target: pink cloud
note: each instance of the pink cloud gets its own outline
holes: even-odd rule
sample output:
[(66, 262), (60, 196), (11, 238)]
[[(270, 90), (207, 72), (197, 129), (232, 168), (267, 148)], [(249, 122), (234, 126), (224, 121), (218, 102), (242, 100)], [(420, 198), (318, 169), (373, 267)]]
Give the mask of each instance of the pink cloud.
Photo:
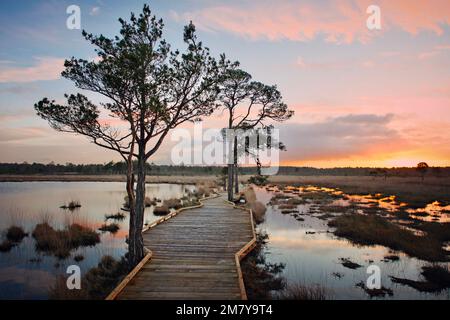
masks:
[[(242, 4), (236, 4), (210, 7), (196, 11), (179, 14), (172, 11), (172, 17), (176, 20), (191, 20), (204, 30), (215, 31), (220, 31), (224, 30), (247, 38), (254, 39), (303, 41), (311, 40), (322, 35), (326, 41), (340, 43), (350, 43), (355, 41), (366, 42), (372, 37), (380, 33), (367, 30), (366, 23), (368, 16), (366, 12), (369, 5), (373, 4), (373, 0), (358, 0), (354, 1), (346, 0), (322, 2), (318, 3), (312, 1), (308, 3), (288, 0), (274, 2), (264, 1), (258, 1)], [(446, 0), (380, 0), (376, 3), (381, 7), (382, 31), (396, 27), (414, 35), (423, 30), (431, 31), (438, 35), (442, 35), (443, 31), (442, 26), (450, 23), (450, 2)]]
[(21, 83), (37, 81), (44, 80), (55, 80), (60, 78), (60, 75), (64, 68), (64, 59), (60, 58), (50, 57), (36, 57), (36, 62), (33, 66), (29, 67), (2, 67), (0, 70), (0, 83), (5, 83), (12, 82)]

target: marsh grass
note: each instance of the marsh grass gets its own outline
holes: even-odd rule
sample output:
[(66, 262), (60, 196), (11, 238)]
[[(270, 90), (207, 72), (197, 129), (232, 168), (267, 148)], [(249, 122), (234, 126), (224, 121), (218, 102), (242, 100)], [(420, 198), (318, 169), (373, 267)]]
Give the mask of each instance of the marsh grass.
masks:
[(97, 266), (89, 270), (82, 279), (81, 284), (81, 290), (68, 290), (66, 283), (67, 279), (62, 276), (58, 277), (49, 291), (49, 298), (52, 300), (69, 300), (104, 299), (116, 286), (130, 270), (125, 259), (117, 260), (110, 256), (103, 256), (101, 260)]
[(14, 247), (18, 245), (24, 238), (28, 236), (28, 233), (25, 232), (22, 227), (21, 227), (14, 225), (8, 228), (5, 233), (5, 238), (0, 244), (0, 252), (4, 252), (3, 253), (11, 251)]
[(391, 177), (386, 180), (382, 179), (376, 179), (366, 176), (284, 176), (279, 176), (270, 176), (269, 182), (277, 185), (288, 184), (297, 186), (304, 185), (312, 185), (331, 188), (340, 188), (344, 193), (357, 195), (366, 194), (378, 194), (380, 199), (386, 195), (396, 195), (398, 201), (407, 203), (410, 208), (420, 208), (439, 199), (445, 206), (450, 204), (450, 178), (440, 178), (428, 177), (423, 183), (420, 178), (414, 177)]
[(314, 284), (308, 285), (300, 283), (292, 283), (287, 285), (285, 289), (280, 293), (278, 298), (282, 300), (326, 300), (327, 296), (327, 291), (325, 287), (319, 284)]
[(208, 197), (213, 193), (215, 188), (217, 188), (217, 183), (214, 181), (206, 180), (196, 184), (196, 187), (194, 192), (192, 194), (198, 198)]
[(339, 258), (340, 262), (342, 265), (343, 266), (350, 269), (357, 269), (362, 267), (363, 266), (350, 260), (350, 258)]
[(67, 209), (71, 211), (73, 211), (81, 207), (81, 205), (79, 201), (75, 200), (71, 200), (67, 205), (65, 204), (59, 207), (62, 209)]
[(379, 288), (373, 288), (371, 289), (366, 286), (364, 282), (360, 281), (362, 282), (357, 283), (355, 286), (360, 288), (363, 289), (366, 294), (369, 295), (370, 298), (378, 297), (393, 296), (394, 294), (392, 289), (382, 286)]
[(279, 206), (278, 204), (278, 209), (282, 210), (287, 209), (296, 209), (297, 207), (297, 205), (289, 204), (280, 204)]
[(117, 212), (119, 213), (109, 215), (105, 215), (105, 219), (106, 221), (111, 219), (112, 220), (116, 220), (120, 221), (124, 220), (126, 216), (124, 216), (126, 215), (120, 212)]
[(170, 213), (170, 209), (165, 205), (161, 205), (163, 206), (156, 206), (154, 209), (153, 214), (157, 216), (162, 216), (166, 215)]
[(112, 223), (108, 224), (104, 224), (100, 227), (97, 229), (103, 232), (109, 232), (113, 234), (117, 233), (120, 228), (120, 226), (116, 223)]
[(266, 207), (264, 204), (258, 201), (256, 201), (250, 204), (250, 208), (252, 211), (253, 216), (256, 223), (257, 224), (263, 223), (265, 219)]
[(0, 243), (0, 252), (4, 252), (3, 253), (11, 251), (12, 249), (15, 245), (16, 244), (11, 241), (6, 239)]
[(438, 293), (446, 289), (450, 288), (450, 271), (448, 267), (441, 266), (437, 264), (431, 264), (433, 265), (423, 266), (421, 274), (425, 281), (420, 281), (394, 277), (392, 276), (390, 277), (392, 282), (400, 284), (409, 286), (421, 292)]
[(263, 223), (265, 219), (266, 207), (262, 202), (258, 201), (257, 200), (256, 192), (252, 186), (249, 186), (243, 190), (241, 194), (241, 199), (242, 197), (245, 199), (246, 207), (252, 210), (252, 214), (255, 222), (257, 224)]
[(56, 230), (46, 222), (37, 224), (32, 234), (32, 235), (35, 240), (35, 244), (36, 250), (51, 254), (60, 259), (64, 259), (70, 256), (71, 251), (80, 247), (87, 246), (94, 246), (100, 242), (99, 234), (89, 228), (83, 226), (75, 223), (68, 226), (62, 230)]
[(182, 201), (180, 199), (172, 198), (163, 201), (163, 206), (167, 207), (167, 208), (171, 209), (171, 208), (176, 210), (180, 209), (183, 205), (182, 206)]
[(346, 238), (357, 244), (366, 245), (382, 245), (388, 247), (393, 250), (400, 250), (411, 256), (430, 261), (447, 261), (446, 253), (442, 248), (442, 243), (432, 235), (420, 236), (415, 235), (410, 231), (406, 230), (395, 224), (390, 222), (386, 219), (372, 215), (345, 214), (328, 222), (328, 225), (337, 229), (333, 233), (338, 236)]
[(288, 199), (286, 203), (290, 205), (304, 205), (308, 203), (305, 199), (301, 198), (290, 198), (292, 199)]
[(6, 232), (6, 239), (14, 243), (18, 243), (22, 241), (23, 239), (24, 238), (28, 236), (28, 233), (25, 232), (22, 227), (16, 226), (15, 225), (9, 227)]
[(194, 197), (192, 198), (188, 198), (184, 200), (183, 199), (182, 207), (189, 207), (196, 206), (200, 205), (200, 203), (198, 199)]
[(80, 262), (84, 260), (84, 256), (80, 254), (74, 256), (74, 261), (76, 262)]
[(252, 203), (256, 201), (257, 199), (255, 191), (253, 188), (254, 187), (247, 187), (242, 193), (247, 203), (251, 204)]

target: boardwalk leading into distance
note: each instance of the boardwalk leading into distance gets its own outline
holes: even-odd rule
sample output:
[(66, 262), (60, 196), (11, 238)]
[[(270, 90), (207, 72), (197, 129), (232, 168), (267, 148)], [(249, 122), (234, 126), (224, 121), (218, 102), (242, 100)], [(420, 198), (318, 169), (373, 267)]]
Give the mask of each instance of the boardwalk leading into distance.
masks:
[(241, 255), (243, 251), (248, 251), (254, 240), (253, 221), (249, 212), (241, 209), (234, 208), (225, 202), (223, 196), (204, 201), (203, 207), (183, 211), (176, 216), (144, 232), (144, 245), (153, 252), (151, 260), (147, 261), (137, 273), (126, 285), (115, 298), (121, 299), (246, 299), (245, 292), (237, 256)]

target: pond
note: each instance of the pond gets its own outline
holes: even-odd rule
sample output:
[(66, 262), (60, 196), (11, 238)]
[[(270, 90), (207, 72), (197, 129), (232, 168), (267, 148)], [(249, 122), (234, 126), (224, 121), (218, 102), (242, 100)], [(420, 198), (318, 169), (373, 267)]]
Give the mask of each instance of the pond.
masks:
[[(375, 265), (379, 267), (381, 272), (381, 286), (392, 290), (392, 296), (387, 294), (383, 297), (371, 297), (378, 299), (450, 299), (450, 290), (445, 290), (438, 293), (424, 293), (407, 286), (392, 282), (390, 277), (405, 278), (416, 280), (420, 280), (421, 267), (429, 264), (428, 262), (408, 256), (401, 252), (394, 252), (388, 248), (379, 245), (367, 246), (356, 245), (345, 239), (336, 237), (329, 226), (323, 214), (313, 202), (300, 204), (294, 210), (299, 212), (295, 214), (283, 214), (277, 205), (270, 205), (271, 198), (280, 191), (255, 187), (257, 200), (267, 205), (267, 209), (264, 222), (258, 225), (258, 230), (266, 232), (269, 237), (265, 253), (267, 262), (286, 264), (282, 274), (288, 284), (311, 286), (319, 286), (325, 289), (327, 299), (367, 299), (371, 298), (361, 287), (361, 283), (365, 284), (368, 277), (367, 270), (368, 265)], [(343, 198), (334, 200), (333, 205), (345, 204), (350, 196), (337, 192)], [(354, 270), (343, 265), (343, 261), (350, 261), (361, 265)], [(361, 196), (358, 200), (363, 211), (366, 201), (360, 201), (367, 196)], [(395, 255), (399, 260), (390, 260), (385, 258)], [(383, 204), (387, 209), (396, 211), (387, 204)], [(443, 221), (447, 220), (449, 216), (444, 216)], [(311, 188), (304, 191), (311, 192)], [(297, 192), (300, 196), (303, 191)]]
[[(119, 258), (125, 254), (127, 248), (126, 239), (128, 232), (128, 213), (120, 209), (124, 206), (125, 188), (125, 183), (113, 182), (1, 182), (0, 187), (0, 227), (1, 239), (5, 239), (5, 232), (11, 225), (21, 226), (28, 235), (22, 241), (8, 250), (0, 251), (0, 299), (47, 299), (49, 289), (54, 283), (57, 276), (66, 272), (67, 266), (75, 264), (80, 266), (82, 273), (97, 265), (103, 255), (109, 255), (115, 258)], [(100, 242), (92, 246), (81, 246), (70, 251), (70, 255), (64, 259), (58, 258), (47, 252), (36, 250), (36, 241), (31, 235), (36, 225), (46, 221), (54, 230), (61, 230), (75, 223), (96, 230), (100, 235)], [(147, 184), (147, 196), (152, 199), (163, 200), (182, 197), (195, 189), (194, 185), (162, 184)], [(119, 213), (125, 214), (125, 219), (113, 221), (120, 227), (116, 233), (98, 231), (98, 228), (105, 224), (105, 216)], [(150, 223), (161, 217), (153, 215), (153, 205), (145, 209), (145, 223)], [(81, 207), (71, 210), (59, 208), (73, 201), (81, 203)]]

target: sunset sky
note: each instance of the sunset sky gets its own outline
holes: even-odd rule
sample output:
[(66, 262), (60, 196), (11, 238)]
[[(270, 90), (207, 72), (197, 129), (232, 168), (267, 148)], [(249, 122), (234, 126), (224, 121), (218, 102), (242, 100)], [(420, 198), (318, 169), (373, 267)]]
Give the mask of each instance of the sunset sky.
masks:
[[(110, 1), (106, 0), (76, 1), (25, 1), (1, 0), (0, 5), (0, 162), (16, 162), (99, 163), (119, 159), (117, 155), (89, 143), (85, 138), (56, 132), (34, 114), (33, 104), (45, 96), (62, 102), (63, 94), (77, 91), (72, 83), (60, 77), (64, 59), (71, 57), (94, 59), (94, 49), (81, 37), (81, 30), (66, 29), (66, 8), (73, 3), (81, 7), (81, 28), (96, 34), (115, 35), (119, 32), (118, 16), (128, 19), (131, 11), (140, 12), (144, 2), (149, 3), (153, 13), (165, 20), (165, 38), (176, 48), (183, 48), (182, 35), (183, 25), (192, 20), (197, 27), (199, 37), (215, 56), (223, 52), (231, 59), (241, 61), (241, 67), (253, 75), (253, 79), (269, 84), (276, 84), (288, 105), (295, 110), (294, 119), (280, 125), (281, 138), (289, 151), (282, 153), (282, 164), (321, 167), (348, 166), (414, 166), (422, 160), (433, 166), (450, 166), (450, 0), (346, 0), (220, 1), (216, 0), (156, 1)], [(382, 29), (372, 31), (366, 28), (367, 8), (371, 3), (381, 8)], [(171, 145), (168, 141), (151, 161), (158, 163), (168, 163)], [(218, 114), (204, 122), (205, 127), (222, 126), (223, 119)]]

